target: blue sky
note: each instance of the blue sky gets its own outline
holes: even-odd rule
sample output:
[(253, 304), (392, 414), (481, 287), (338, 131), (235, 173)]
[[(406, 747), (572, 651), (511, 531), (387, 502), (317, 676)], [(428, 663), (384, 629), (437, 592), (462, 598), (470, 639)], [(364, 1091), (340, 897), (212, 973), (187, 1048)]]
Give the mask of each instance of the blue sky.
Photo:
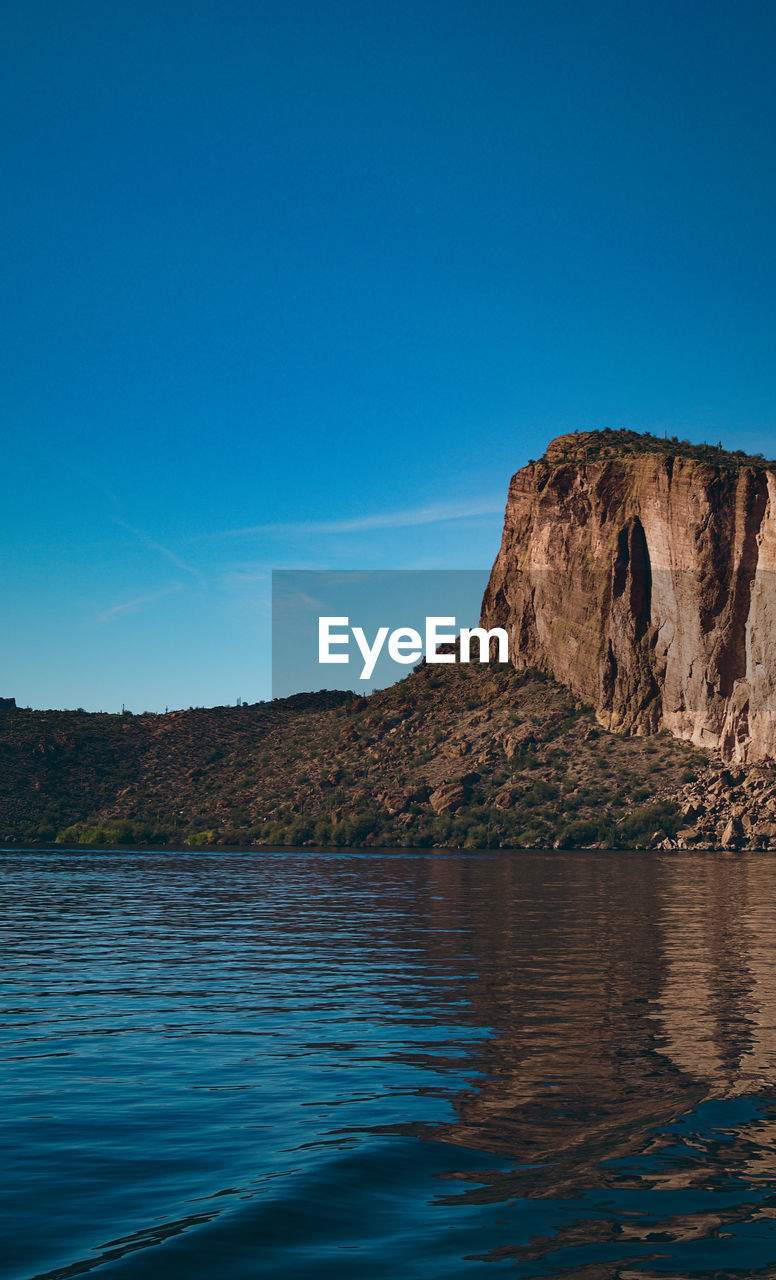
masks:
[(145, 710), (269, 696), (269, 573), (271, 568), (482, 568), (495, 557), (509, 475), (563, 429), (624, 425), (776, 453), (775, 103), (776, 7), (767, 3), (440, 2), (202, 2), (30, 3), (7, 9), (0, 52), (3, 135), (3, 330), (0, 351), (3, 436), (1, 693), (30, 705)]

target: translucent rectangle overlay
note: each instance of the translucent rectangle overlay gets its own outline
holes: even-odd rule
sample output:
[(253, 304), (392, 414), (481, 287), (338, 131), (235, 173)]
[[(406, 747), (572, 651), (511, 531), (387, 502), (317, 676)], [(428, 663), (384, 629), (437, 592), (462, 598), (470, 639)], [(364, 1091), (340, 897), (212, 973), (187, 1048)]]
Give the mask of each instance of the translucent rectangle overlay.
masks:
[[(364, 694), (388, 686), (407, 676), (413, 667), (424, 656), (428, 618), (454, 618), (454, 624), (439, 626), (439, 635), (478, 625), (482, 599), (490, 570), (476, 570), (275, 570), (272, 575), (272, 698), (325, 689), (350, 690)], [(422, 638), (421, 651), (417, 656), (411, 636), (395, 638), (392, 648), (406, 660), (396, 662), (389, 652), (391, 632), (412, 629)], [(330, 655), (347, 656), (348, 662), (321, 662), (321, 619), (348, 619), (323, 624), (323, 632), (331, 638), (324, 646)], [(353, 630), (360, 629), (363, 643), (375, 653), (374, 668), (365, 679), (363, 673), (370, 665)], [(375, 648), (380, 629), (388, 629), (378, 652)], [(472, 650), (475, 661), (479, 653), (475, 643)]]

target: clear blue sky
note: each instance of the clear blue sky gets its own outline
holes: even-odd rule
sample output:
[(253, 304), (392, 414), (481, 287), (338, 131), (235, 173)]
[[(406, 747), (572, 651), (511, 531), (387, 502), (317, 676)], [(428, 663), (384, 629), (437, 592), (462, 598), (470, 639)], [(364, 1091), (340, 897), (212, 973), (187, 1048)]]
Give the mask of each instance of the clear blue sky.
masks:
[(0, 693), (34, 706), (153, 709), (268, 697), (270, 568), (483, 567), (496, 555), (508, 476), (561, 430), (620, 424), (776, 453), (776, 6), (766, 2), (597, 3), (319, 0), (25, 2), (4, 10), (0, 84), (3, 127), (3, 332), (0, 347), (3, 438)]

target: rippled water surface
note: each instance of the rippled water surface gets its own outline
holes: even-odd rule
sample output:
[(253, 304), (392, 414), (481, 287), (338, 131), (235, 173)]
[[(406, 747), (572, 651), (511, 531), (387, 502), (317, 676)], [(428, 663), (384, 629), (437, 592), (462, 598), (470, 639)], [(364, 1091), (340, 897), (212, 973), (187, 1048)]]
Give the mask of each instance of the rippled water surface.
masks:
[(3, 943), (0, 1246), (3, 1276), (62, 1278), (86, 1274), (171, 1280), (422, 1277), (555, 1276), (586, 1278), (776, 1276), (776, 861), (758, 858), (597, 854), (227, 854), (1, 853)]

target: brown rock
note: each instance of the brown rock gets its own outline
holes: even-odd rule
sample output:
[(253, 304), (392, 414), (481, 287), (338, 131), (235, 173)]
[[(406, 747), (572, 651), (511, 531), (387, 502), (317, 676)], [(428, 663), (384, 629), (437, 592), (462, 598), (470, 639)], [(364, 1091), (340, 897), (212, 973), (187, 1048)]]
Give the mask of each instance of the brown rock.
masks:
[(465, 800), (465, 787), (459, 782), (451, 782), (443, 784), (430, 794), (429, 801), (432, 809), (438, 814), (459, 808)]
[(509, 760), (516, 754), (522, 752), (536, 745), (536, 737), (533, 731), (527, 728), (523, 728), (506, 735), (503, 739), (504, 752)]
[[(545, 458), (518, 471), (510, 483), (502, 543), (483, 601), (482, 625), (507, 627), (513, 662), (541, 668), (595, 706), (599, 722), (606, 728), (633, 734), (653, 733), (662, 727), (700, 746), (719, 749), (724, 758), (743, 764), (776, 757), (776, 716), (772, 691), (776, 680), (776, 471), (763, 464), (741, 465), (732, 457), (709, 451), (708, 460), (671, 454), (661, 440), (600, 432), (565, 436), (551, 443)], [(735, 775), (719, 785), (719, 792), (741, 781)]]
[(681, 815), (685, 820), (693, 820), (702, 815), (703, 809), (699, 802), (695, 801), (691, 801), (684, 804), (680, 809)]
[(429, 787), (424, 784), (417, 784), (405, 788), (403, 794), (408, 802), (421, 802), (426, 800), (429, 795)]
[(721, 837), (721, 844), (723, 848), (734, 848), (738, 846), (742, 837), (742, 830), (740, 822), (737, 818), (731, 817), (724, 828)]
[(702, 838), (700, 833), (693, 827), (685, 827), (678, 830), (677, 835), (677, 840), (686, 844), (692, 843)]

